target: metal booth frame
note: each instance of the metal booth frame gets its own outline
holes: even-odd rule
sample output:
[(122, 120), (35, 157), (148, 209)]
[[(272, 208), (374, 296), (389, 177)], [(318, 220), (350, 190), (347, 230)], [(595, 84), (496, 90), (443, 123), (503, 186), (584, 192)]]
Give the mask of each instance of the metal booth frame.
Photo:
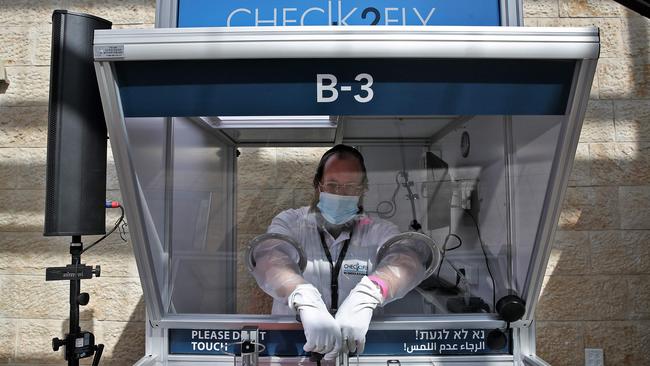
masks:
[[(163, 290), (156, 285), (148, 234), (145, 229), (143, 206), (131, 153), (113, 61), (221, 59), (362, 58), (547, 59), (577, 59), (575, 76), (557, 150), (552, 164), (551, 179), (536, 240), (536, 248), (527, 277), (524, 296), (527, 306), (523, 319), (513, 324), (513, 355), (458, 356), (454, 358), (433, 356), (424, 359), (439, 365), (449, 364), (458, 365), (480, 361), (496, 365), (526, 364), (531, 365), (546, 365), (535, 354), (534, 314), (551, 248), (554, 235), (578, 142), (580, 130), (599, 53), (599, 34), (596, 28), (443, 27), (413, 27), (409, 26), (379, 27), (348, 27), (203, 28), (99, 31), (95, 33), (95, 66), (113, 153), (118, 169), (119, 184), (125, 202), (131, 237), (144, 293), (147, 315), (147, 331), (146, 354), (139, 365), (169, 364), (180, 365), (199, 362), (229, 364), (233, 359), (227, 356), (168, 356), (168, 328), (212, 329), (238, 329), (253, 323), (266, 328), (298, 329), (293, 318), (249, 315), (180, 315), (166, 314), (161, 299)], [(381, 323), (371, 323), (371, 329), (439, 329), (452, 326), (491, 329), (505, 327), (505, 322), (491, 314), (436, 317), (395, 317)], [(399, 358), (405, 365), (422, 362), (423, 356)], [(372, 357), (362, 357), (360, 364), (373, 364)]]

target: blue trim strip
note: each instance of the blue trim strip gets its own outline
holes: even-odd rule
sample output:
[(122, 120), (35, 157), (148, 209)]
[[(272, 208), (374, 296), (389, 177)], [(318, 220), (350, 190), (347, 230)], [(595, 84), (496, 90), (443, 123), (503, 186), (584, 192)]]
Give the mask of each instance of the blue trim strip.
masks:
[[(274, 115), (460, 115), (467, 114), (490, 115), (565, 115), (575, 66), (574, 60), (465, 60), (443, 59), (324, 59), (315, 60), (292, 59), (288, 60), (228, 60), (116, 62), (117, 77), (126, 117)], [(316, 74), (330, 74), (336, 76), (338, 97), (335, 102), (321, 103), (317, 101)], [(354, 78), (363, 73), (373, 76), (372, 99), (365, 103), (358, 102), (353, 96), (365, 97), (369, 94), (361, 88), (368, 83), (364, 78), (356, 82)]]
[(178, 27), (221, 27), (230, 26), (235, 27), (258, 26), (371, 25), (383, 26), (400, 25), (428, 26), (435, 25), (478, 26), (500, 26), (500, 5), (498, 0), (402, 0), (398, 1), (382, 0), (232, 0), (225, 1), (205, 0), (179, 0), (178, 9)]

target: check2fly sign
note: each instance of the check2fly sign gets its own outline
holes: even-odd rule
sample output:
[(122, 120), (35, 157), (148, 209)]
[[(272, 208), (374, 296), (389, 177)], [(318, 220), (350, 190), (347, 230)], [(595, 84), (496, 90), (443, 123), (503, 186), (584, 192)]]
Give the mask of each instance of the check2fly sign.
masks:
[(177, 27), (240, 27), (283, 26), (340, 26), (363, 25), (386, 26), (404, 25), (417, 26), (446, 25), (467, 26), (500, 26), (500, 0), (494, 0), (227, 0), (178, 0)]

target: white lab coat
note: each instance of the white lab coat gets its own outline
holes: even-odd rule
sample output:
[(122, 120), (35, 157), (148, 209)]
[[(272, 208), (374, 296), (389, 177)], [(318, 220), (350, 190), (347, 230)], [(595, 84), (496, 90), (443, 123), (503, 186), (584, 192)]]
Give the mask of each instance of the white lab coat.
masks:
[[(289, 236), (298, 242), (304, 248), (307, 264), (303, 277), (320, 291), (323, 301), (331, 309), (330, 264), (321, 244), (316, 213), (310, 211), (308, 206), (297, 209), (290, 209), (282, 212), (273, 219), (267, 230), (268, 233), (277, 233)], [(390, 237), (399, 233), (397, 226), (390, 222), (379, 218), (372, 218), (361, 214), (355, 221), (352, 231), (352, 237), (338, 277), (339, 293), (339, 305), (344, 301), (353, 287), (366, 275), (372, 273), (376, 264), (376, 254), (383, 243)], [(325, 229), (324, 237), (332, 257), (333, 264), (335, 264), (345, 241), (350, 237), (350, 231), (343, 231), (336, 240)], [(295, 313), (283, 302), (274, 298), (272, 314), (286, 315)]]

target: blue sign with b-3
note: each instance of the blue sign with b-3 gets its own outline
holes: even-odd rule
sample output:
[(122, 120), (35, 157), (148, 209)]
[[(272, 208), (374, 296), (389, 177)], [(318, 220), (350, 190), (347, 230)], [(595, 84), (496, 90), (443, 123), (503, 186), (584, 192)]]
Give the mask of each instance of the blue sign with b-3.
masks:
[[(365, 350), (363, 354), (367, 356), (465, 355), (510, 354), (510, 332), (506, 338), (507, 342), (502, 349), (490, 349), (487, 341), (489, 330), (481, 329), (437, 329), (435, 330), (371, 330), (367, 333)], [(240, 330), (180, 329), (169, 329), (169, 354), (210, 355), (231, 355), (240, 353), (239, 345), (242, 337)], [(259, 341), (265, 348), (259, 355), (264, 356), (276, 356), (293, 357), (306, 355), (302, 348), (306, 341), (302, 330), (259, 330)]]
[(390, 26), (399, 25), (421, 26), (442, 25), (471, 26), (500, 26), (499, 0), (323, 0), (231, 0), (227, 1), (213, 0), (178, 0), (178, 27), (239, 27), (262, 26), (337, 26), (360, 25)]

